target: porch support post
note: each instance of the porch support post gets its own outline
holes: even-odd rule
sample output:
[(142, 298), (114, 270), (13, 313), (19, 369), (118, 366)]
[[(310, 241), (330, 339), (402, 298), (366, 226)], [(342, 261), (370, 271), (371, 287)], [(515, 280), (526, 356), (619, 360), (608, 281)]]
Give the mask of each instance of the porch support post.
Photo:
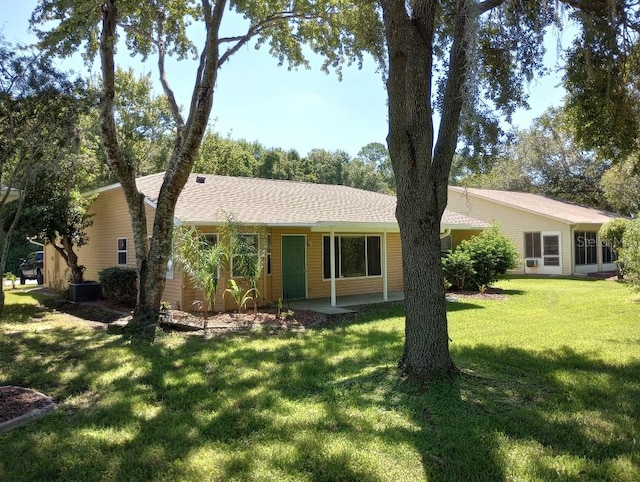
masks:
[(382, 254), (382, 266), (383, 288), (383, 301), (388, 301), (388, 288), (387, 265), (387, 233), (384, 229), (382, 236), (382, 244), (381, 248)]
[(331, 301), (331, 306), (335, 308), (337, 304), (336, 287), (335, 258), (336, 255), (335, 250), (335, 233), (333, 229), (331, 229), (330, 234), (330, 271), (331, 277), (330, 281)]

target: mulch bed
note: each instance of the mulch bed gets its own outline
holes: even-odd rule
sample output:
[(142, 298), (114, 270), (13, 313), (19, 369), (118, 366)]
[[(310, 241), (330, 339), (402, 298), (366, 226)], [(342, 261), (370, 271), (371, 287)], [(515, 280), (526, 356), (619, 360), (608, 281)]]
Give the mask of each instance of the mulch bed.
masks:
[(461, 299), (486, 299), (503, 300), (509, 297), (504, 293), (502, 289), (498, 288), (488, 287), (484, 292), (476, 291), (449, 291), (446, 293), (448, 298)]
[(324, 321), (327, 316), (316, 312), (304, 310), (297, 310), (290, 316), (284, 317), (278, 317), (277, 310), (270, 308), (262, 308), (255, 312), (251, 310), (243, 313), (229, 312), (217, 312), (206, 316), (201, 313), (192, 313), (176, 310), (169, 310), (161, 325), (164, 328), (172, 328), (180, 330), (203, 330), (209, 332), (219, 332), (234, 331), (258, 328), (270, 328), (288, 330), (303, 330), (307, 327), (314, 326)]
[(41, 394), (28, 389), (11, 386), (0, 386), (0, 424), (16, 418), (37, 409), (42, 409), (48, 407), (51, 403), (51, 399)]

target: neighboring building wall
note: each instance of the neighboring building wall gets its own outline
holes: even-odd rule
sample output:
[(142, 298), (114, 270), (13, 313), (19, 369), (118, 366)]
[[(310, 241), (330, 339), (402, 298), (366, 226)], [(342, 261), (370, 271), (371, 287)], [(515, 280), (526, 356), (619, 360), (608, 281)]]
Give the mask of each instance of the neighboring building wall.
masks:
[(456, 248), (460, 243), (462, 241), (481, 234), (482, 230), (451, 230), (452, 246), (452, 250)]
[(489, 223), (494, 222), (498, 223), (502, 232), (513, 240), (518, 248), (520, 259), (518, 268), (514, 269), (513, 273), (523, 273), (540, 274), (544, 272), (544, 266), (525, 268), (524, 233), (529, 232), (559, 232), (561, 239), (561, 265), (559, 274), (568, 275), (572, 274), (572, 256), (573, 234), (569, 224), (563, 222), (480, 198), (464, 192), (449, 190), (447, 208), (451, 210)]
[[(77, 249), (80, 264), (86, 267), (84, 280), (98, 280), (100, 271), (108, 267), (118, 266), (118, 238), (127, 238), (126, 265), (122, 266), (135, 268), (136, 264), (133, 234), (128, 208), (123, 193), (121, 189), (113, 189), (99, 194), (92, 204), (89, 212), (93, 215), (93, 225), (86, 230), (90, 241), (84, 246)], [(52, 287), (60, 289), (67, 288), (69, 272), (65, 262), (55, 251), (52, 247), (48, 246), (46, 250), (47, 262), (47, 284)], [(163, 298), (174, 306), (182, 306), (183, 302), (181, 297), (182, 287), (182, 275), (176, 267), (173, 278), (167, 280)], [(155, 210), (147, 205), (146, 213), (149, 233), (151, 232)]]

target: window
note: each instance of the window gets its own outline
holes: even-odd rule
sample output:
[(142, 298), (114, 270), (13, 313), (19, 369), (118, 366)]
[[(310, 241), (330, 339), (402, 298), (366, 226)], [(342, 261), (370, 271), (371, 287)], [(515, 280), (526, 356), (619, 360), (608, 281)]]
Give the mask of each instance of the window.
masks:
[(613, 251), (611, 247), (603, 243), (602, 246), (602, 262), (605, 264), (613, 263), (614, 262), (618, 259), (617, 256)]
[(560, 266), (560, 240), (558, 235), (550, 235), (552, 234), (542, 236), (543, 242), (543, 262), (544, 266)]
[[(346, 278), (359, 277), (380, 276), (382, 272), (381, 253), (381, 236), (345, 236), (334, 236), (335, 250), (335, 274), (336, 278)], [(331, 279), (330, 253), (330, 236), (323, 236), (323, 275), (324, 279)]]
[(248, 277), (259, 255), (258, 234), (241, 234), (236, 249), (244, 255), (237, 255), (232, 258), (231, 277)]
[(449, 235), (440, 238), (441, 248), (441, 252), (445, 253), (452, 250), (452, 237), (449, 233)]
[(575, 251), (575, 265), (586, 265), (597, 264), (597, 250), (598, 246), (597, 239), (597, 233), (590, 231), (574, 231)]
[(213, 246), (217, 244), (218, 242), (218, 238), (217, 234), (205, 234), (204, 236), (206, 244), (210, 246)]
[(525, 238), (525, 258), (538, 258), (542, 257), (541, 242), (541, 232), (529, 232), (524, 234)]
[(123, 265), (127, 265), (128, 260), (127, 242), (127, 238), (117, 238), (117, 264), (122, 266)]

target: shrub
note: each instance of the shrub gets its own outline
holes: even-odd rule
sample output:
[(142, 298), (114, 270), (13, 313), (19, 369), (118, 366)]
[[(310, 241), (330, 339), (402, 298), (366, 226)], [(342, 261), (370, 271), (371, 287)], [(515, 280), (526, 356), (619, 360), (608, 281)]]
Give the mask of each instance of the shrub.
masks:
[(468, 253), (459, 250), (455, 250), (442, 259), (442, 265), (445, 281), (449, 283), (454, 289), (459, 290), (463, 289), (467, 280), (471, 278), (476, 273), (473, 267), (473, 261)]
[(601, 239), (606, 245), (610, 247), (613, 253), (618, 259), (616, 263), (619, 277), (622, 278), (623, 270), (622, 265), (619, 261), (620, 254), (623, 246), (624, 233), (630, 220), (620, 218), (618, 219), (614, 219), (602, 225), (599, 231), (599, 235)]
[(620, 251), (620, 260), (624, 265), (625, 278), (635, 289), (640, 289), (640, 220), (636, 219), (627, 223), (622, 240), (622, 248)]
[(105, 298), (114, 300), (130, 307), (135, 306), (137, 294), (137, 270), (133, 268), (109, 267), (99, 272), (99, 278), (102, 288), (103, 294)]
[(469, 290), (484, 289), (489, 285), (497, 281), (499, 276), (516, 267), (518, 259), (518, 249), (511, 239), (501, 233), (497, 225), (493, 225), (479, 235), (463, 241), (456, 248), (453, 253), (465, 253), (472, 261), (472, 266), (475, 273), (466, 279), (464, 288)]

